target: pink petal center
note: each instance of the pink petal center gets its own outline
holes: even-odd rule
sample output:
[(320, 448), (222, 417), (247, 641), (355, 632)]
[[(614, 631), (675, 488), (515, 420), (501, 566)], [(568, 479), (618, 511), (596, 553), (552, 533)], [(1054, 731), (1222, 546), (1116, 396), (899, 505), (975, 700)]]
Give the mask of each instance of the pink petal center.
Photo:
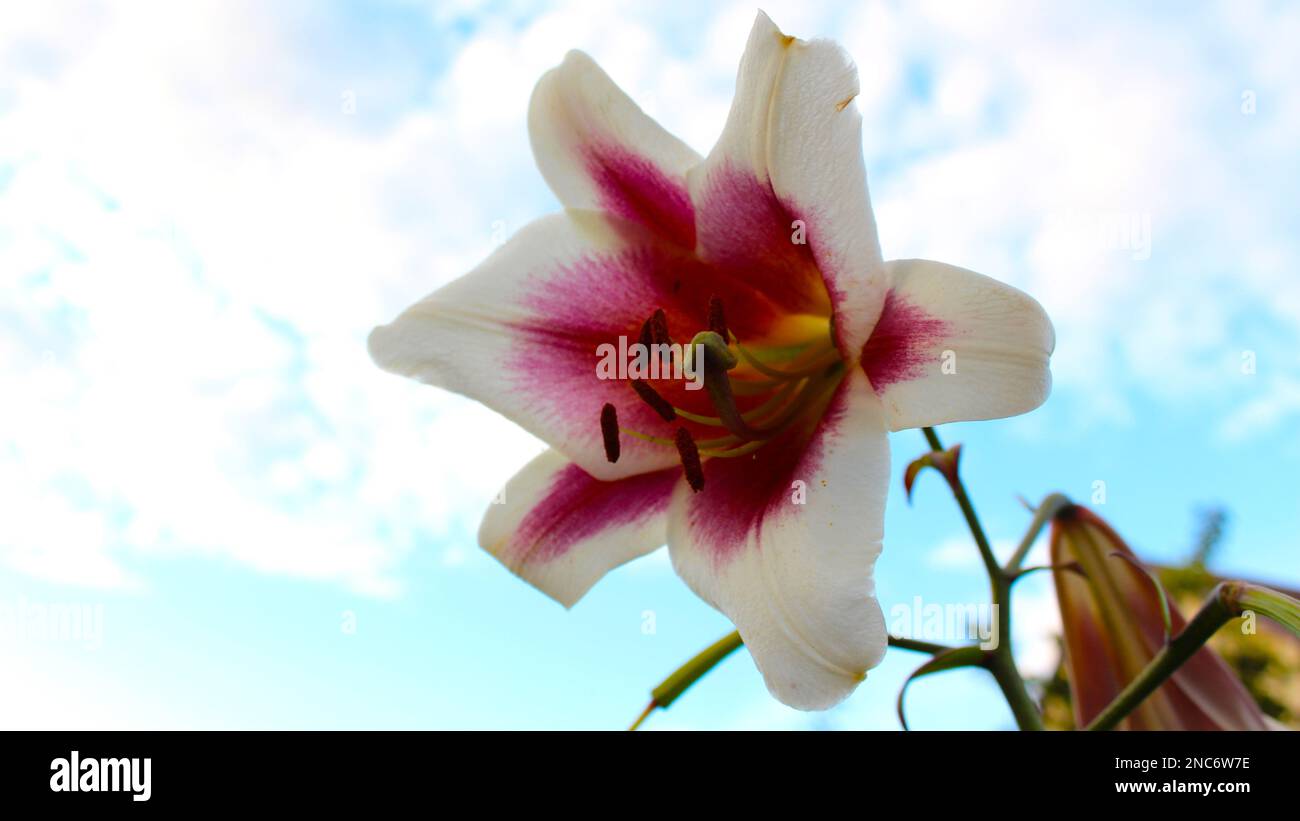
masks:
[(890, 291), (886, 298), (882, 313), (861, 354), (861, 363), (874, 389), (880, 391), (891, 385), (920, 377), (935, 364), (934, 347), (949, 335), (949, 323), (928, 313), (923, 309), (902, 299), (894, 291)]
[(609, 212), (632, 222), (644, 224), (686, 250), (695, 247), (695, 213), (683, 182), (670, 179), (657, 165), (621, 146), (595, 145), (588, 149), (586, 159), (588, 172), (598, 189), (602, 207)]
[(549, 561), (564, 555), (573, 547), (612, 529), (648, 521), (666, 510), (678, 476), (676, 470), (662, 470), (611, 482), (598, 481), (574, 464), (570, 464), (557, 473), (541, 499), (527, 514), (516, 532), (517, 556), (511, 557), (517, 561)]

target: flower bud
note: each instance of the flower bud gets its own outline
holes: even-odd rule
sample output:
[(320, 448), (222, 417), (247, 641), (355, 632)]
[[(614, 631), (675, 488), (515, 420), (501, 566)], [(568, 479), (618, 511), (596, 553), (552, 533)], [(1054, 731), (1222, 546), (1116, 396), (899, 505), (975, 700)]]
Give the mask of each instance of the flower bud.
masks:
[[(1086, 726), (1141, 672), (1164, 646), (1169, 632), (1176, 636), (1187, 623), (1174, 605), (1167, 603), (1157, 582), (1113, 529), (1088, 509), (1068, 505), (1053, 518), (1050, 543), (1051, 559), (1064, 632), (1065, 654), (1077, 727)], [(1156, 730), (1268, 730), (1264, 714), (1224, 661), (1208, 647), (1203, 647), (1120, 723), (1119, 729)]]

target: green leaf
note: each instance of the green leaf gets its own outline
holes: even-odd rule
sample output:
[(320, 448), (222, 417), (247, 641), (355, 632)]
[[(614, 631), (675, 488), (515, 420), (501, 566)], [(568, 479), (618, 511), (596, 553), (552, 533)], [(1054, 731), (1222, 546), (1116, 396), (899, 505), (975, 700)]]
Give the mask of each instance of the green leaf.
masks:
[(922, 469), (929, 467), (938, 470), (950, 484), (957, 480), (961, 449), (962, 445), (958, 444), (945, 450), (929, 452), (912, 461), (905, 470), (903, 479), (906, 498), (911, 502), (913, 484)]
[(915, 670), (904, 683), (898, 695), (897, 704), (898, 717), (904, 730), (909, 729), (905, 716), (904, 701), (908, 686), (916, 679), (932, 674), (965, 667), (985, 667), (987, 653), (975, 645), (950, 649), (938, 654)]

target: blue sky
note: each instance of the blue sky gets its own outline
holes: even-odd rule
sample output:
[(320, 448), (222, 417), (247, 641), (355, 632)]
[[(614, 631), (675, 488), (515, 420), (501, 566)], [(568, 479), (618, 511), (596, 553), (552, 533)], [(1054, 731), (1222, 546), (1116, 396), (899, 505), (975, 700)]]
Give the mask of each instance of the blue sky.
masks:
[[(651, 114), (703, 153), (721, 128), (754, 7), (743, 3), (36, 4), (7, 12), (0, 44), (0, 499), (1, 726), (148, 727), (619, 727), (631, 720), (661, 676), (730, 627), (677, 581), (663, 552), (614, 572), (569, 613), (517, 580), (473, 546), (479, 516), (499, 486), (541, 446), (479, 405), (378, 372), (365, 356), (365, 333), (413, 300), (472, 267), (504, 235), (558, 206), (533, 167), (524, 122), (531, 84), (571, 48), (587, 50)], [(1172, 561), (1188, 550), (1198, 506), (1221, 503), (1233, 514), (1219, 569), (1300, 584), (1296, 547), (1300, 401), (1300, 98), (1300, 12), (1282, 3), (871, 3), (767, 3), (764, 7), (789, 34), (837, 38), (859, 64), (867, 168), (885, 257), (926, 256), (981, 271), (1026, 289), (1045, 305), (1057, 328), (1053, 397), (1027, 417), (942, 429), (945, 440), (965, 443), (965, 474), (995, 542), (1014, 543), (1029, 519), (1015, 499), (1060, 490), (1084, 502), (1105, 482), (1101, 512), (1147, 558)], [(954, 505), (934, 477), (922, 478), (913, 507), (892, 494), (877, 582), (883, 605), (982, 602), (986, 586)], [(895, 727), (893, 696), (917, 657), (896, 651), (843, 706), (823, 715), (797, 713), (771, 701), (749, 659), (740, 652), (651, 727)], [(1010, 717), (982, 676), (962, 673), (918, 683), (908, 694), (915, 727), (1004, 727)], [(1050, 586), (1037, 579), (1018, 593), (1021, 662), (1032, 671), (1052, 665)], [(30, 635), (33, 608), (75, 604), (102, 619), (96, 641)], [(895, 473), (924, 446), (918, 431), (893, 434)]]

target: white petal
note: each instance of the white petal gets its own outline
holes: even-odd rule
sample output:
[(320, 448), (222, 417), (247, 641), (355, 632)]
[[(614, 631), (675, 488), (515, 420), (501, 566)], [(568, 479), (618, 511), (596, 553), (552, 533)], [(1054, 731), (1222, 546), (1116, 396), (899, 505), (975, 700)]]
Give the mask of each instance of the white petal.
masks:
[(649, 226), (688, 249), (694, 246), (694, 219), (685, 183), (685, 172), (700, 161), (699, 155), (652, 120), (584, 53), (572, 50), (561, 65), (541, 77), (530, 103), (529, 126), (536, 162), (545, 179), (565, 207), (603, 210)]
[(761, 11), (753, 27), (738, 75), (736, 96), (723, 134), (703, 165), (692, 170), (688, 178), (695, 205), (699, 251), (707, 261), (747, 267), (758, 289), (782, 297), (795, 310), (810, 310), (813, 302), (804, 291), (810, 263), (816, 288), (826, 290), (836, 315), (836, 330), (843, 350), (859, 350), (879, 312), (887, 285), (869, 197), (862, 153), (861, 117), (853, 101), (859, 90), (856, 69), (839, 45), (825, 40), (806, 42), (783, 35)]
[[(743, 460), (711, 460), (705, 464), (706, 485), (699, 494), (679, 486), (670, 515), (669, 544), (675, 569), (694, 591), (729, 617), (738, 629), (774, 697), (799, 709), (825, 709), (844, 699), (882, 658), (887, 644), (883, 615), (874, 594), (873, 567), (882, 545), (884, 505), (889, 477), (889, 453), (880, 404), (863, 374), (856, 370), (845, 380), (810, 442), (782, 467), (779, 455), (765, 464), (762, 448), (751, 466)], [(805, 503), (800, 504), (797, 481), (802, 483)]]
[(1052, 324), (1039, 304), (1025, 293), (988, 277), (954, 266), (923, 260), (897, 260), (886, 264), (893, 283), (883, 312), (863, 352), (863, 367), (882, 399), (891, 430), (1006, 417), (1030, 411), (1043, 403), (1051, 390), (1049, 359), (1055, 343)]
[(655, 550), (665, 543), (669, 502), (681, 474), (677, 467), (610, 482), (597, 481), (554, 450), (538, 456), (511, 479), (486, 513), (479, 532), (479, 544), (520, 577), (569, 608), (594, 584), (613, 568)]
[(607, 462), (598, 423), (603, 403), (615, 403), (622, 424), (641, 431), (671, 436), (672, 431), (620, 381), (596, 378), (600, 343), (616, 344), (620, 335), (635, 341), (641, 324), (657, 305), (671, 306), (671, 277), (683, 268), (668, 245), (597, 213), (577, 211), (546, 217), (528, 225), (478, 267), (407, 309), (390, 324), (374, 329), (369, 340), (370, 356), (384, 369), (466, 395), (485, 404), (523, 426), (600, 479), (613, 479), (675, 464), (678, 459), (672, 449), (625, 438), (618, 463)]

